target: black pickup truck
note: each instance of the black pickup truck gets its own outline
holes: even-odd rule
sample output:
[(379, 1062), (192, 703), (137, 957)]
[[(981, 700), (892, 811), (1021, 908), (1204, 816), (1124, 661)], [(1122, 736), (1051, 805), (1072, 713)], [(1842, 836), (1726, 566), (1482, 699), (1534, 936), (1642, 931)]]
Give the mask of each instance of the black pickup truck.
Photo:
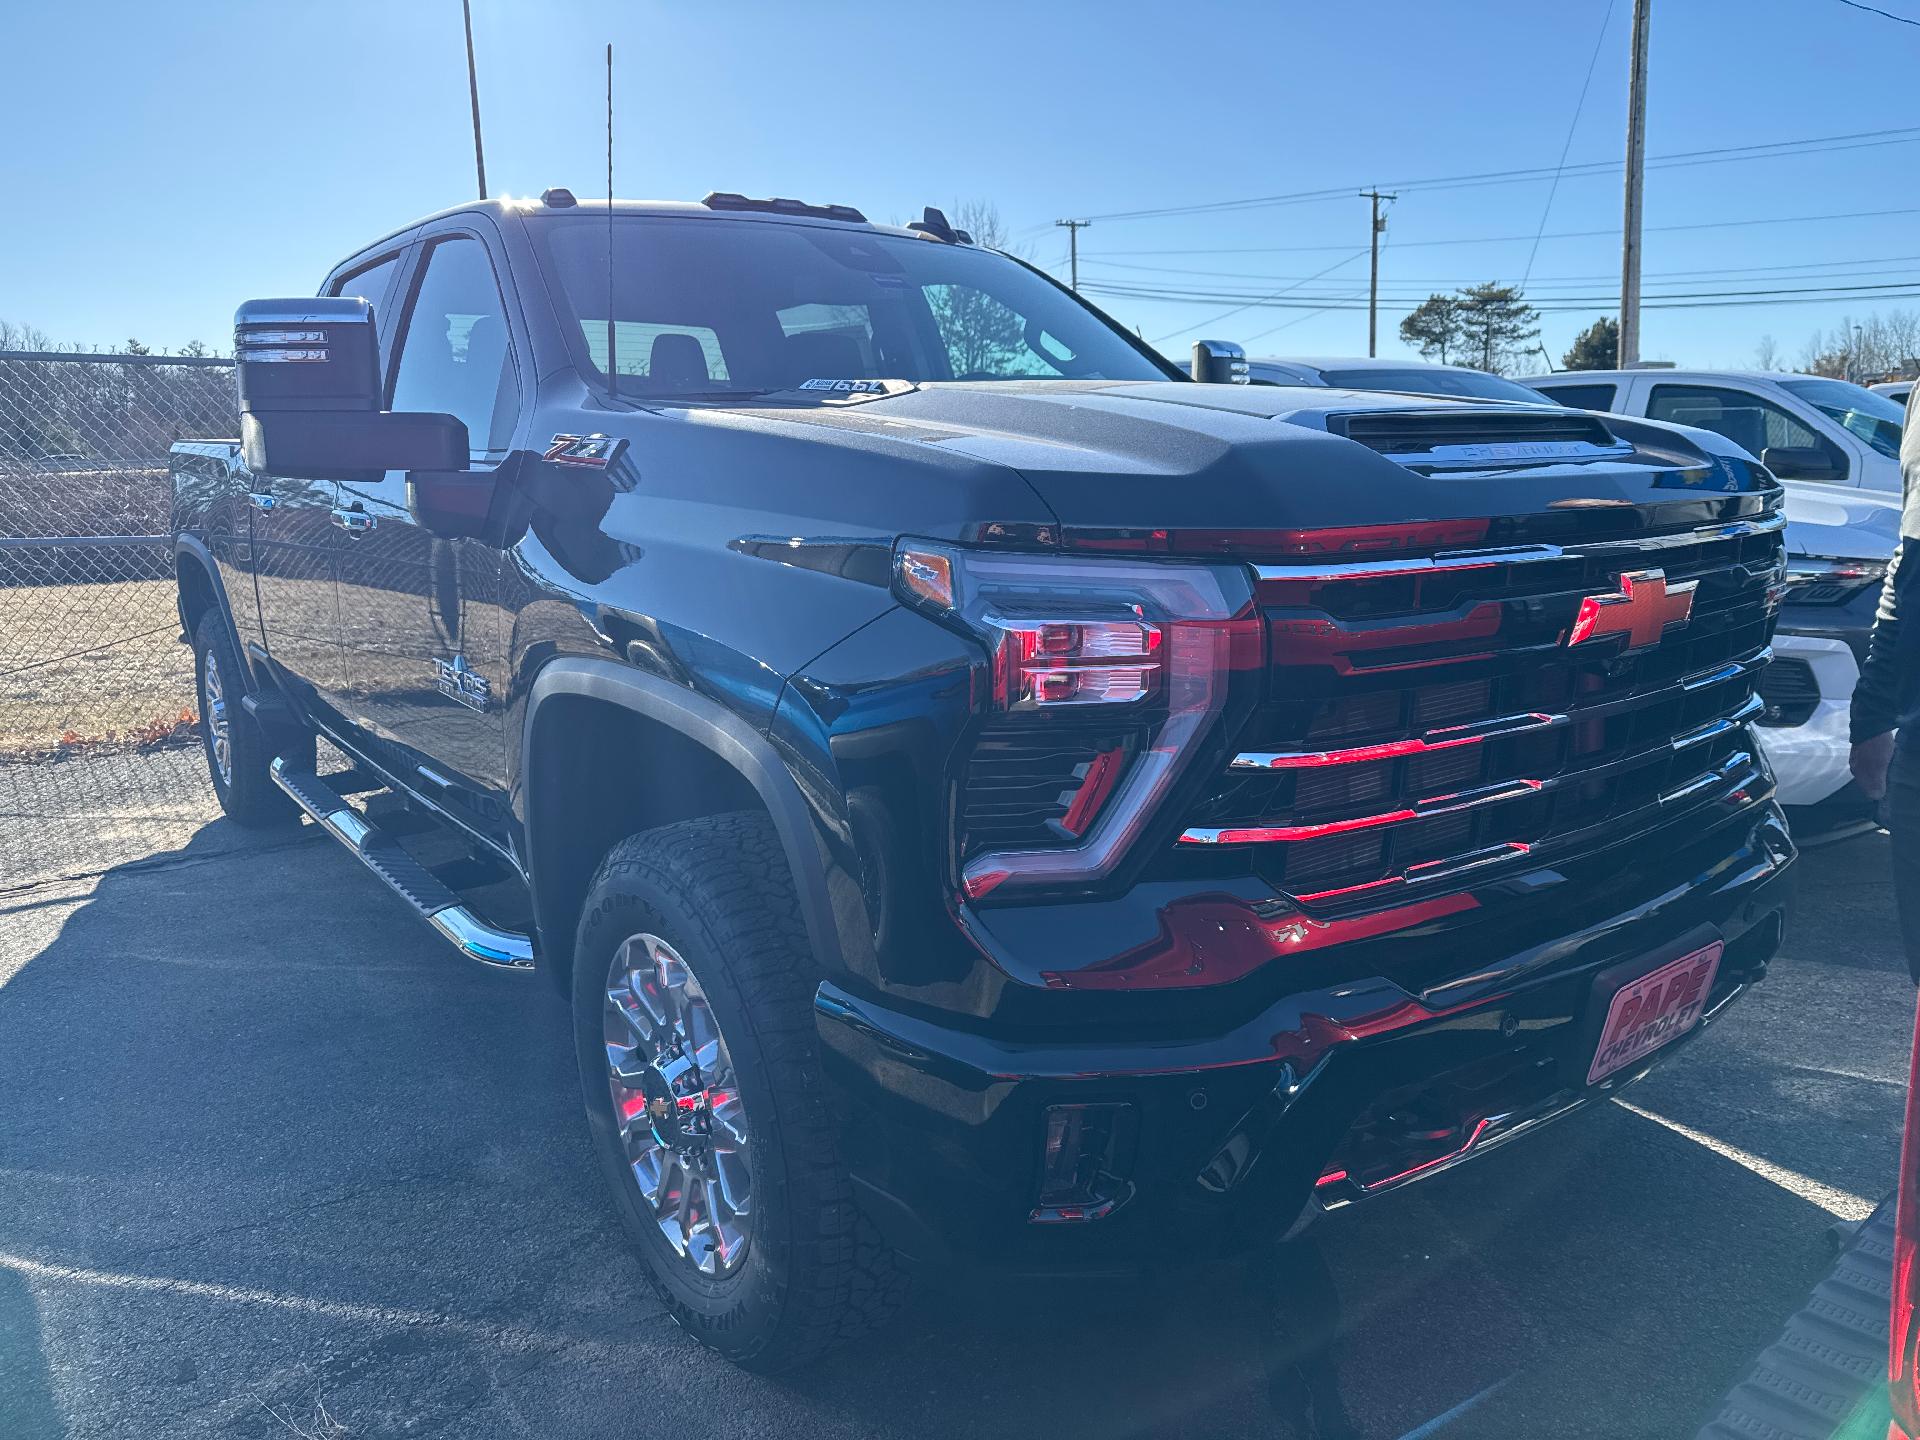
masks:
[[(553, 190), (537, 201), (468, 204), (377, 239), (330, 274), (318, 299), (249, 301), (236, 319), (242, 439), (175, 447), (180, 615), (195, 648), (212, 784), (240, 822), (315, 821), (472, 959), (545, 974), (571, 999), (588, 1121), (621, 1217), (681, 1323), (742, 1364), (788, 1366), (887, 1312), (908, 1262), (1053, 1272), (1242, 1253), (1318, 1215), (1440, 1172), (1629, 1082), (1761, 976), (1780, 939), (1793, 849), (1749, 729), (1783, 579), (1779, 487), (1744, 453), (1710, 434), (1560, 409), (1231, 383), (1234, 346), (1201, 345), (1187, 377), (1045, 275), (952, 229), (936, 210), (904, 229), (870, 224), (852, 208), (744, 199), (590, 205)], [(316, 736), (348, 757), (316, 766)]]

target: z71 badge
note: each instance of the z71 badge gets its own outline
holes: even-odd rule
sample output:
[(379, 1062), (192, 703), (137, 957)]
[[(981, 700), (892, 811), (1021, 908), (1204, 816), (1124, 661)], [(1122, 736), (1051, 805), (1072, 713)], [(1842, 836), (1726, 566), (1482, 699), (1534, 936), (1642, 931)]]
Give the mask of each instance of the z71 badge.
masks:
[(596, 468), (606, 468), (617, 458), (625, 443), (624, 439), (596, 433), (589, 435), (556, 434), (542, 458), (548, 462)]

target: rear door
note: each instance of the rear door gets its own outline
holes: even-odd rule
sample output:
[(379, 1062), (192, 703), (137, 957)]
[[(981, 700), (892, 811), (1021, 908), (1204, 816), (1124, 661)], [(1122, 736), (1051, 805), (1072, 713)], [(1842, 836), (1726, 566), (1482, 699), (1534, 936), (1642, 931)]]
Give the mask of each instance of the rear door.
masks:
[[(339, 482), (255, 474), (250, 479), (252, 554), (263, 641), (269, 654), (300, 700), (337, 707), (346, 674), (341, 646), (337, 588), (339, 554), (345, 535), (337, 515)], [(384, 333), (381, 308), (399, 272), (404, 245), (355, 263), (323, 288), (327, 296), (359, 295), (374, 305), (376, 325)]]
[[(479, 541), (438, 537), (417, 524), (408, 508), (405, 471), (390, 471), (377, 480), (343, 480), (336, 503), (345, 526), (340, 547), (340, 616), (347, 674), (343, 708), (378, 752), (371, 757), (481, 833), (495, 836), (505, 825), (504, 624), (497, 602), (501, 552)], [(509, 454), (522, 411), (520, 369), (502, 288), (483, 231), (457, 225), (426, 235), (408, 264), (388, 370), (388, 409), (452, 414), (467, 424), (472, 468), (493, 468)]]

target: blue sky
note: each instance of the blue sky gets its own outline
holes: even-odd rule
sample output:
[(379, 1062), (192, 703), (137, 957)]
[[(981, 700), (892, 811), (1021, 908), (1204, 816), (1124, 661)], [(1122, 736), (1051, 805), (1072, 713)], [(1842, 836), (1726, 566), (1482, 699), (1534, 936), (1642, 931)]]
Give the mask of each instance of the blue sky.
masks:
[[(851, 203), (882, 221), (914, 218), (922, 205), (989, 199), (1029, 257), (1065, 276), (1062, 218), (1334, 188), (1338, 198), (1207, 215), (1098, 221), (1082, 235), (1083, 283), (1266, 295), (1325, 270), (1297, 291), (1349, 303), (1365, 292), (1366, 203), (1343, 192), (1378, 184), (1557, 164), (1596, 45), (1594, 77), (1566, 156), (1570, 163), (1618, 161), (1623, 146), (1628, 1), (1587, 0), (1370, 0), (1364, 3), (842, 3), (474, 0), (490, 185), (521, 196), (557, 183), (597, 193), (604, 178), (602, 44), (617, 46), (617, 186), (623, 195), (694, 199), (714, 188)], [(0, 315), (75, 342), (225, 343), (233, 306), (247, 296), (310, 293), (334, 260), (385, 229), (474, 193), (458, 0), (139, 0), (17, 1), (0, 9), (0, 52), (15, 57), (0, 92)], [(1920, 31), (1830, 0), (1654, 0), (1648, 150), (1657, 155), (1913, 126)], [(1813, 267), (1861, 261), (1840, 284), (1920, 280), (1920, 214), (1725, 226), (1720, 223), (1920, 208), (1905, 181), (1920, 157), (1920, 134), (1897, 144), (1650, 171), (1646, 201), (1648, 293), (1805, 285)], [(1548, 182), (1404, 191), (1391, 213), (1382, 289), (1393, 298), (1524, 273), (1545, 214), (1529, 292), (1577, 307), (1545, 318), (1543, 341), (1556, 357), (1617, 290), (1620, 179), (1614, 172), (1563, 177), (1547, 214)], [(1643, 353), (1691, 364), (1748, 364), (1763, 333), (1792, 361), (1812, 332), (1906, 301), (1864, 300), (1646, 313)], [(1203, 329), (1269, 354), (1364, 354), (1364, 311), (1248, 309)], [(1172, 350), (1233, 303), (1102, 295), (1098, 303)], [(1383, 353), (1398, 353), (1399, 305), (1382, 313)], [(1875, 0), (1919, 21), (1920, 0)]]

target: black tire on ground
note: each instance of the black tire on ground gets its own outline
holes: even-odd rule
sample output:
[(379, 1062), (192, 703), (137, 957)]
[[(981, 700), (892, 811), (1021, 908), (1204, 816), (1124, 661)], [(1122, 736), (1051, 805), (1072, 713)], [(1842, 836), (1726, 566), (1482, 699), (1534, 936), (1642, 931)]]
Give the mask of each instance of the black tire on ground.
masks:
[[(826, 1098), (812, 1007), (815, 970), (782, 848), (768, 819), (755, 813), (733, 813), (668, 825), (629, 837), (610, 850), (591, 883), (577, 935), (573, 971), (574, 1024), (587, 1115), (597, 1155), (623, 1225), (643, 1258), (649, 1280), (678, 1323), (701, 1342), (746, 1368), (769, 1373), (790, 1369), (889, 1318), (905, 1294), (905, 1282), (893, 1256), (855, 1205)], [(673, 946), (704, 991), (728, 1046), (747, 1119), (753, 1210), (749, 1247), (734, 1273), (716, 1278), (698, 1274), (663, 1237), (634, 1179), (609, 1092), (604, 1016), (609, 969), (624, 940), (646, 932)]]
[[(201, 616), (193, 635), (196, 689), (203, 747), (213, 788), (225, 814), (242, 825), (259, 828), (288, 826), (299, 819), (299, 809), (273, 782), (268, 770), (276, 751), (264, 731), (241, 704), (243, 670), (224, 616), (212, 607)], [(215, 727), (208, 678), (210, 656), (221, 688), (229, 748), (229, 774), (223, 775), (215, 753)], [(309, 735), (286, 758), (296, 768), (312, 769), (315, 743)]]

